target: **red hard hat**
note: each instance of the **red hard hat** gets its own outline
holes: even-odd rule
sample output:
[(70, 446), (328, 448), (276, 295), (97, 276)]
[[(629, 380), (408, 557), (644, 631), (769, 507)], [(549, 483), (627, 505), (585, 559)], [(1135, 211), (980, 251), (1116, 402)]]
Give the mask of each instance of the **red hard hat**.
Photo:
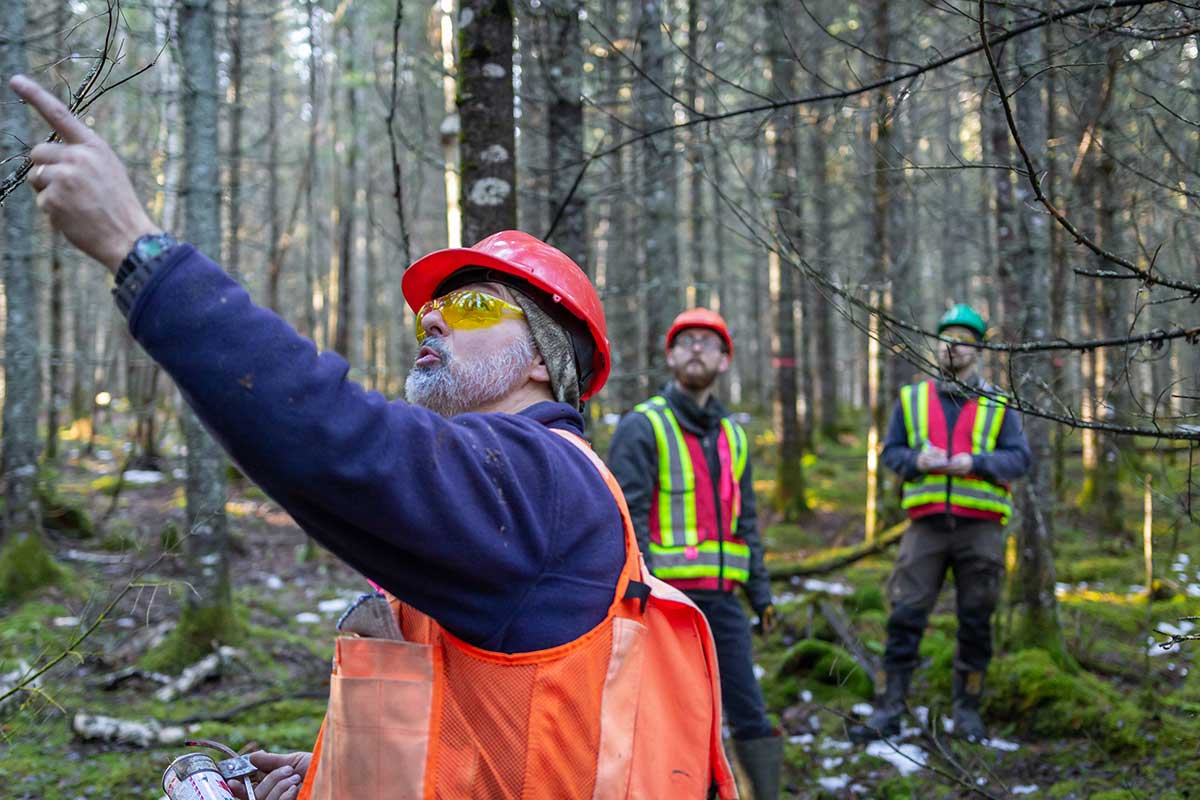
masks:
[(585, 400), (596, 394), (604, 384), (610, 372), (610, 349), (606, 334), (606, 320), (599, 297), (587, 276), (566, 254), (527, 233), (509, 230), (493, 234), (469, 248), (451, 248), (435, 251), (419, 259), (408, 268), (402, 279), (402, 293), (414, 313), (433, 298), (439, 286), (454, 273), (465, 267), (483, 267), (522, 279), (543, 292), (586, 325), (594, 344), (593, 371), (586, 388), (581, 387), (581, 399)]
[(684, 329), (698, 327), (712, 330), (719, 334), (724, 341), (729, 355), (732, 357), (734, 350), (733, 342), (726, 322), (720, 314), (705, 308), (695, 308), (680, 313), (675, 319), (666, 336), (666, 346), (668, 350), (676, 334)]

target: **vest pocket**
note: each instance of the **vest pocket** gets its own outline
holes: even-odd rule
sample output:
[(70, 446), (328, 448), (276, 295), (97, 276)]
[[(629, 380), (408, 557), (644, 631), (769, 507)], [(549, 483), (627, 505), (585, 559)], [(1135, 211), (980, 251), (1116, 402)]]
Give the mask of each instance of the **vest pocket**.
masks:
[(433, 647), (414, 643), (370, 638), (339, 638), (321, 757), (314, 793), (315, 798), (353, 798), (357, 800), (420, 800), (424, 793), (434, 695)]

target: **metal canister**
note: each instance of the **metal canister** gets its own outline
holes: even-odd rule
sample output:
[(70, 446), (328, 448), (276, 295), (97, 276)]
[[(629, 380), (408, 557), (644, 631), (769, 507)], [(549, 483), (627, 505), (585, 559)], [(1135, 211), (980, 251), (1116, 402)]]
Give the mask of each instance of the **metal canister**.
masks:
[(162, 783), (164, 793), (171, 800), (236, 800), (215, 761), (205, 753), (188, 753), (174, 760), (164, 773)]

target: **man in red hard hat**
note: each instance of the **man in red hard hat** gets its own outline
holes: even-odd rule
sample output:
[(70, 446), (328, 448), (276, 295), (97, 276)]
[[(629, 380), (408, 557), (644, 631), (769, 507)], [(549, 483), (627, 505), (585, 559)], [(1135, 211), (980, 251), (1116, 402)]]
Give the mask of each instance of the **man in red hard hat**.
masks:
[(747, 434), (714, 395), (715, 381), (729, 368), (735, 347), (724, 318), (709, 309), (697, 308), (678, 314), (666, 336), (667, 363), (674, 376), (660, 393), (635, 407), (618, 425), (609, 450), (609, 464), (626, 497), (643, 554), (653, 574), (681, 590), (703, 610), (713, 631), (719, 660), (724, 710), (736, 753), (752, 785), (755, 799), (778, 797), (784, 743), (766, 716), (765, 704), (753, 668), (749, 622), (735, 592), (740, 586), (767, 631), (773, 618), (772, 598), (757, 525)]
[(113, 150), (52, 96), (27, 78), (17, 77), (10, 86), (51, 124), (63, 141), (33, 148), (30, 181), (43, 211), (72, 244), (103, 263), (116, 277), (114, 296), (135, 338), (174, 379), (198, 416), (236, 462), (314, 538), (381, 588), (349, 613), (336, 644), (329, 709), (313, 753), (255, 754), (259, 796), (274, 800), (399, 796), (504, 798), (737, 796), (720, 743), (720, 693), (711, 635), (700, 611), (645, 571), (617, 482), (582, 439), (581, 403), (601, 388), (610, 368), (603, 310), (586, 276), (566, 255), (525, 233), (502, 231), (469, 248), (442, 249), (415, 262), (403, 277), (403, 293), (416, 314), (419, 352), (405, 388), (408, 402), (388, 400), (345, 379), (349, 365), (337, 354), (321, 353), (196, 249), (169, 236), (149, 219)]

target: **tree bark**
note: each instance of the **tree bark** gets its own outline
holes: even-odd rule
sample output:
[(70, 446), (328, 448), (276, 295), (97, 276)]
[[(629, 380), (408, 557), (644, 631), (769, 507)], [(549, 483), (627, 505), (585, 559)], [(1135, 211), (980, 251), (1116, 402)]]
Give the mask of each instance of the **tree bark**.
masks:
[[(37, 494), (39, 444), (37, 430), (40, 408), (39, 332), (37, 314), (36, 267), (34, 240), (34, 193), (18, 190), (0, 208), (0, 259), (3, 263), (5, 302), (3, 427), (0, 442), (4, 497), (2, 540), (4, 557), (0, 561), (0, 595), (19, 595), (52, 578), (38, 567), (49, 561), (41, 537), (40, 515)], [(20, 0), (0, 15), (0, 76), (27, 72), (25, 3)], [(0, 129), (6, 132), (9, 142), (32, 142), (28, 106), (18, 102), (0, 103)], [(26, 564), (21, 562), (30, 555), (37, 561)]]
[[(643, 140), (640, 150), (642, 160), (641, 169), (640, 196), (643, 209), (640, 228), (643, 310), (645, 318), (644, 344), (649, 374), (656, 376), (665, 371), (664, 338), (671, 319), (682, 304), (677, 235), (677, 173), (674, 132), (667, 130)], [(641, 74), (635, 85), (635, 95), (640, 112), (643, 131), (662, 130), (671, 123), (671, 98), (664, 93), (671, 91), (672, 76), (663, 29), (665, 3), (661, 0), (639, 0), (640, 12), (637, 29)]]
[(513, 109), (513, 10), (508, 0), (462, 0), (460, 4), (458, 81), (460, 130), (459, 134), (462, 183), (463, 242), (471, 245), (494, 233), (516, 227), (515, 123)]
[[(187, 592), (180, 628), (184, 639), (197, 650), (207, 650), (213, 641), (230, 641), (238, 627), (233, 612), (229, 572), (228, 533), (224, 506), (226, 494), (226, 461), (220, 450), (187, 406), (181, 408), (180, 418), (187, 447), (187, 512), (189, 533), (186, 544), (191, 592)], [(216, 253), (221, 250), (220, 211), (220, 182), (217, 135), (218, 101), (214, 0), (183, 0), (179, 6), (179, 45), (184, 86), (185, 236), (203, 252)]]

